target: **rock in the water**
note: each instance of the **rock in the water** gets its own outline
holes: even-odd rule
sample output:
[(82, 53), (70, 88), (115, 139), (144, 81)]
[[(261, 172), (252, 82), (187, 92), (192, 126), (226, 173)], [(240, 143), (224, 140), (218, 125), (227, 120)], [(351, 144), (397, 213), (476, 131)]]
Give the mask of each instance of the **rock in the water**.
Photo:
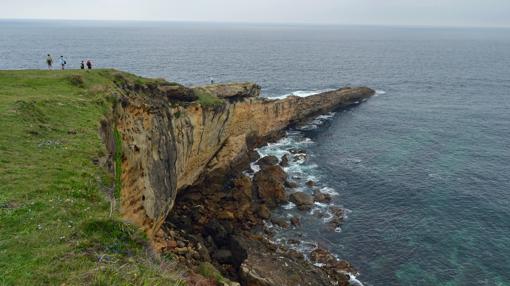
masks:
[(314, 201), (317, 202), (323, 203), (327, 203), (331, 202), (331, 195), (320, 192), (320, 190), (315, 190), (314, 193)]
[(260, 218), (265, 219), (269, 219), (271, 216), (271, 211), (265, 205), (261, 205), (258, 210), (257, 213), (258, 214)]
[(279, 226), (283, 228), (287, 228), (289, 227), (289, 223), (283, 218), (277, 217), (275, 217), (271, 219), (271, 222), (275, 225)]
[(306, 154), (306, 151), (304, 149), (292, 148), (287, 150), (292, 154)]
[(297, 205), (297, 207), (301, 210), (305, 210), (309, 209), (313, 206), (314, 202), (313, 197), (303, 192), (295, 192), (297, 193), (292, 193), (289, 197), (290, 201)]
[(280, 163), (280, 166), (284, 167), (288, 167), (289, 165), (290, 158), (289, 154), (284, 154), (286, 155), (282, 156)]
[(288, 181), (288, 179), (285, 183), (285, 187), (290, 188), (297, 188), (299, 186), (298, 183), (297, 183), (294, 181)]
[(310, 180), (306, 182), (306, 185), (311, 188), (312, 186), (313, 188), (316, 184), (314, 181)]
[(260, 159), (260, 156), (258, 152), (254, 150), (250, 150), (249, 152), (248, 150), (248, 157), (251, 162), (252, 162), (256, 161)]
[(269, 166), (256, 173), (253, 180), (254, 188), (257, 195), (262, 202), (266, 203), (269, 208), (274, 208), (281, 204), (286, 203), (287, 201), (284, 184), (287, 177), (286, 173), (283, 170), (280, 166)]
[(272, 155), (270, 156), (266, 156), (258, 160), (257, 163), (261, 168), (266, 168), (264, 167), (276, 165), (278, 164), (278, 159), (276, 156), (272, 156)]
[(299, 226), (301, 225), (300, 218), (295, 216), (293, 216), (290, 220), (291, 224), (294, 226)]

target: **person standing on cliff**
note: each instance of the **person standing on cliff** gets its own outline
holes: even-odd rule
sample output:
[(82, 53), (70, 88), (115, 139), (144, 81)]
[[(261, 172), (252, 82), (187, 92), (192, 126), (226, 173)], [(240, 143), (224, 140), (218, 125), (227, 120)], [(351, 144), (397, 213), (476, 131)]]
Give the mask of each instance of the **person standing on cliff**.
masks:
[(214, 81), (213, 77), (210, 77), (210, 84), (214, 84)]
[(48, 70), (52, 70), (52, 66), (53, 60), (50, 54), (48, 54), (47, 57), (46, 61), (48, 66)]
[(83, 70), (85, 69), (85, 64), (83, 60), (82, 60), (80, 65), (80, 69)]
[(92, 68), (92, 64), (90, 60), (89, 61), (88, 59), (86, 64), (88, 69), (91, 70)]
[(66, 61), (63, 56), (60, 56), (60, 62), (62, 71), (63, 70), (65, 69), (65, 65), (67, 64)]

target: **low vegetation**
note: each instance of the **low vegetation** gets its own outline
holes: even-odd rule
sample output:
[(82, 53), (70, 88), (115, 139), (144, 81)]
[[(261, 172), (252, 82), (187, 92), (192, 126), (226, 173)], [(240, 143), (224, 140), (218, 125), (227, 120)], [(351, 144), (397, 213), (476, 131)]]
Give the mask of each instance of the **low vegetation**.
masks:
[(213, 107), (220, 106), (224, 104), (223, 100), (215, 96), (205, 89), (203, 88), (198, 87), (193, 89), (193, 91), (198, 98), (198, 102), (204, 107)]
[[(0, 71), (0, 285), (184, 285), (181, 276), (170, 258), (158, 258), (148, 249), (146, 237), (133, 226), (122, 221), (114, 211), (110, 216), (110, 199), (108, 193), (118, 193), (120, 181), (118, 176), (109, 173), (97, 165), (97, 159), (105, 155), (106, 151), (98, 133), (99, 123), (111, 110), (110, 93), (116, 88), (114, 83), (116, 71), (110, 70), (89, 71)], [(114, 157), (117, 168), (120, 154), (116, 153)], [(117, 187), (116, 192), (107, 191)], [(115, 140), (121, 140), (116, 133)]]

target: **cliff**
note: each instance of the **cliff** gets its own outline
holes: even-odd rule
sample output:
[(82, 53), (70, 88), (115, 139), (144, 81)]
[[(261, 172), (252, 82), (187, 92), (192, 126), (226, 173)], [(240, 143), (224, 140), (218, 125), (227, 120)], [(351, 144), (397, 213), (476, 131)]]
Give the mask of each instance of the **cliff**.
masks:
[(121, 212), (124, 217), (144, 228), (149, 235), (153, 235), (162, 225), (173, 206), (178, 192), (201, 181), (205, 177), (224, 174), (241, 162), (247, 162), (249, 148), (293, 124), (309, 117), (360, 101), (373, 95), (374, 91), (368, 88), (345, 88), (306, 97), (289, 97), (279, 100), (275, 100), (259, 97), (260, 89), (257, 85), (247, 83), (241, 84), (216, 85), (192, 88), (162, 82), (143, 86), (120, 78), (117, 82), (122, 91), (120, 102), (116, 109), (115, 125), (122, 138), (122, 171)]

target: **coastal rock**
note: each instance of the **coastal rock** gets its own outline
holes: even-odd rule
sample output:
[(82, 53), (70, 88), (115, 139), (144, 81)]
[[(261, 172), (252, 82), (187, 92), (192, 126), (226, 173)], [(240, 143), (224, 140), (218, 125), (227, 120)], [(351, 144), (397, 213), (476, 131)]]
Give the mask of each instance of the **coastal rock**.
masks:
[(264, 203), (270, 208), (274, 208), (281, 204), (287, 202), (284, 184), (287, 177), (287, 175), (280, 166), (269, 166), (255, 174), (253, 179), (254, 189), (258, 197)]
[(294, 182), (296, 181), (291, 181), (287, 180), (286, 182), (285, 180), (285, 187), (293, 189), (291, 188), (297, 188), (299, 186), (298, 183)]
[(303, 192), (295, 192), (290, 195), (289, 198), (290, 201), (297, 205), (298, 209), (303, 210), (310, 210), (314, 203), (313, 197)]
[(271, 218), (271, 211), (265, 205), (261, 205), (258, 209), (257, 214), (263, 219), (267, 219)]
[(285, 154), (281, 159), (280, 166), (284, 167), (288, 167), (289, 166), (289, 162), (290, 158), (289, 154)]
[[(118, 76), (114, 79), (120, 91), (119, 104), (115, 105), (113, 122), (102, 124), (101, 130), (110, 154), (114, 154), (119, 147), (122, 152), (121, 165), (122, 174), (121, 179), (120, 210), (123, 217), (144, 229), (149, 237), (153, 236), (161, 226), (174, 206), (175, 199), (178, 193), (188, 189), (204, 180), (215, 178), (210, 185), (211, 190), (217, 190), (227, 183), (227, 174), (243, 172), (243, 167), (250, 162), (249, 145), (266, 141), (270, 138), (277, 138), (288, 125), (340, 107), (349, 105), (373, 95), (374, 91), (367, 88), (342, 89), (306, 97), (290, 97), (279, 100), (271, 100), (258, 97), (261, 88), (253, 84), (214, 85), (205, 87), (201, 90), (161, 81), (155, 81), (149, 85), (138, 85), (127, 77)], [(261, 199), (267, 199), (273, 207), (278, 203), (284, 201), (283, 180), (280, 185), (277, 180), (257, 178), (258, 184), (254, 188)], [(113, 125), (119, 138), (120, 145), (115, 147), (113, 140)], [(207, 101), (198, 100), (198, 94), (205, 89)]]
[(331, 196), (331, 195), (323, 193), (319, 190), (314, 190), (314, 200), (315, 202), (324, 203), (330, 203), (332, 199)]
[(283, 218), (279, 217), (275, 217), (271, 219), (271, 221), (273, 224), (278, 226), (282, 228), (287, 228), (289, 227), (289, 223)]
[(251, 83), (229, 83), (225, 84), (214, 84), (201, 87), (206, 90), (213, 95), (219, 98), (242, 98), (257, 97), (260, 95), (261, 87), (258, 85)]
[(257, 163), (261, 168), (265, 168), (265, 167), (277, 165), (279, 161), (277, 157), (270, 155), (272, 156), (266, 156), (258, 160)]

